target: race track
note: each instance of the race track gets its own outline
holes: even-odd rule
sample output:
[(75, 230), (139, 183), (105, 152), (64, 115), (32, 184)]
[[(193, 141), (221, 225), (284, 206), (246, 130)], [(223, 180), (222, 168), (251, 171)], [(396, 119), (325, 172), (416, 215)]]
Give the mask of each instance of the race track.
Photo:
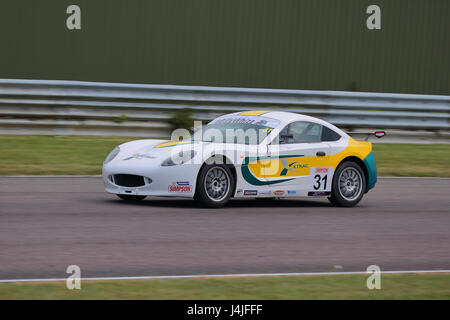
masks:
[(450, 179), (383, 178), (356, 208), (332, 208), (326, 200), (235, 200), (228, 206), (219, 210), (198, 208), (193, 201), (167, 198), (149, 199), (139, 204), (128, 204), (103, 191), (103, 184), (100, 177), (1, 177), (0, 182), (0, 279), (35, 278), (65, 278), (67, 265), (81, 266), (82, 277), (133, 276), (200, 274), (361, 271), (371, 264), (379, 265), (382, 270), (421, 270), (450, 269)]

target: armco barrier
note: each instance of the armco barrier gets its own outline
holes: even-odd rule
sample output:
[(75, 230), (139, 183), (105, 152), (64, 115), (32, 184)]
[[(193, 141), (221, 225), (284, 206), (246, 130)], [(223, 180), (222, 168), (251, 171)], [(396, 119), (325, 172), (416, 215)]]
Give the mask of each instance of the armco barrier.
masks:
[(48, 80), (30, 80), (0, 79), (0, 134), (40, 134), (169, 137), (167, 120), (179, 109), (188, 108), (192, 109), (194, 118), (207, 121), (222, 114), (251, 109), (270, 109), (283, 110), (316, 116), (348, 130), (366, 128), (385, 129), (395, 134), (389, 140), (395, 142), (395, 137), (404, 140), (448, 143), (450, 127), (449, 122), (450, 96), (395, 94), (359, 92), (291, 90), (268, 89), (213, 87), (135, 84)]

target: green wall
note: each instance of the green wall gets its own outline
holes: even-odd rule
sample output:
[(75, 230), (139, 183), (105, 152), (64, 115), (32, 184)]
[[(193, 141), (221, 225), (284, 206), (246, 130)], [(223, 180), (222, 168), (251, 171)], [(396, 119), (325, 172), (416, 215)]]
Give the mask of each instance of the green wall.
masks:
[[(0, 78), (60, 79), (142, 83), (334, 90), (348, 90), (354, 81), (359, 91), (450, 94), (450, 0), (126, 0), (0, 0)], [(82, 30), (70, 31), (66, 29), (66, 9), (69, 4), (78, 4), (82, 11)], [(366, 7), (374, 3), (381, 7), (382, 30), (368, 30), (366, 26)]]

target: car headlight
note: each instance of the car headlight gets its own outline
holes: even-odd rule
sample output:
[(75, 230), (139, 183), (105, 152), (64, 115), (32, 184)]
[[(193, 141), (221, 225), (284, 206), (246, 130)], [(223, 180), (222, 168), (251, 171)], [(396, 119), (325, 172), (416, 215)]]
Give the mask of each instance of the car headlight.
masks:
[(182, 151), (177, 154), (175, 154), (168, 158), (162, 162), (161, 166), (173, 166), (183, 164), (195, 157), (196, 153), (196, 152), (192, 150), (190, 151)]
[(106, 164), (114, 159), (120, 152), (120, 148), (118, 147), (117, 147), (111, 151), (105, 159), (104, 162), (104, 164)]

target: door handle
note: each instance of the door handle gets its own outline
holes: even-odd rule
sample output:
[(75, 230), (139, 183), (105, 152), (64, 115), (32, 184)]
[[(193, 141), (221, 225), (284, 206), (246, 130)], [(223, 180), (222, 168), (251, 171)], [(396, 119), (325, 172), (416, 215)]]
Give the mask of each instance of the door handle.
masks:
[(321, 157), (326, 155), (327, 154), (323, 151), (318, 151), (316, 154), (316, 156), (320, 156)]

